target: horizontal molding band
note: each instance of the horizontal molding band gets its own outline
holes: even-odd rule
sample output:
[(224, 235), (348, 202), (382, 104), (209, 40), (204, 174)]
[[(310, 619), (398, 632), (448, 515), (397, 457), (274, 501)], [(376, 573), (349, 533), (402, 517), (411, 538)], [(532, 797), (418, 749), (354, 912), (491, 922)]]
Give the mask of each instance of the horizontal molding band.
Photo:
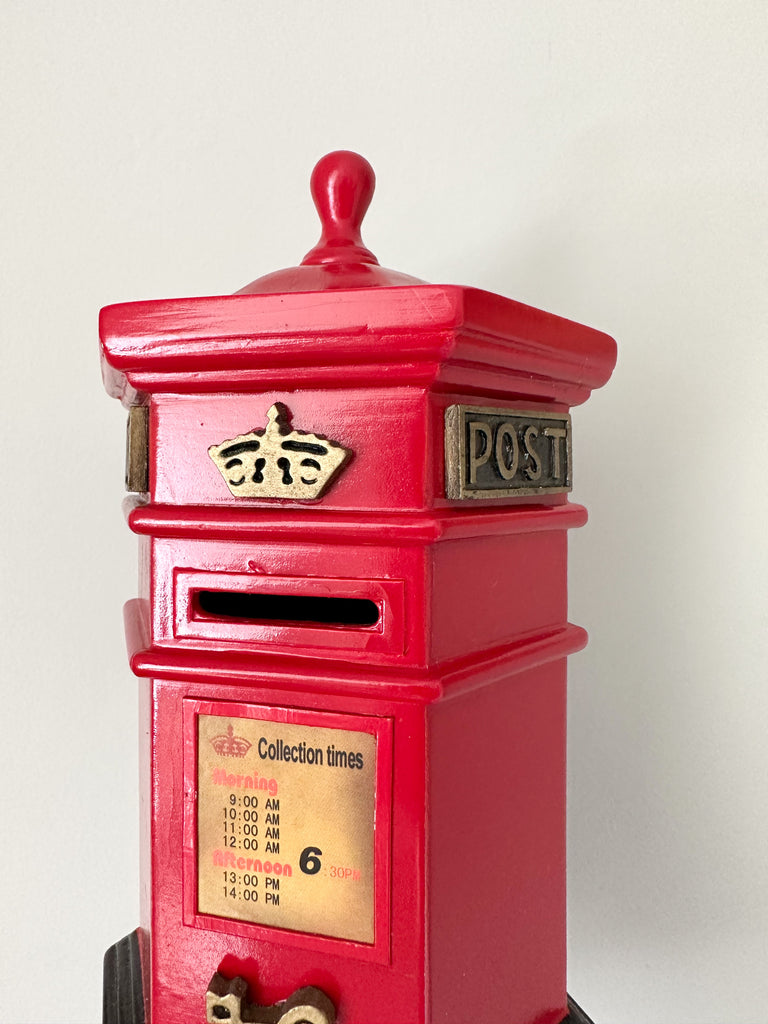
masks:
[(348, 666), (342, 663), (288, 654), (271, 655), (174, 647), (153, 647), (149, 645), (149, 628), (146, 603), (136, 598), (125, 607), (126, 634), (132, 670), (137, 676), (184, 682), (199, 682), (256, 687), (289, 693), (296, 691), (427, 703), (440, 698), (449, 698), (568, 656), (586, 647), (587, 635), (584, 629), (569, 623), (559, 629), (519, 640), (493, 649), (423, 668), (413, 667), (389, 669), (377, 666)]
[(186, 505), (143, 504), (132, 507), (127, 515), (130, 527), (136, 534), (170, 538), (196, 538), (202, 535), (209, 539), (313, 541), (326, 544), (417, 545), (476, 537), (523, 534), (581, 527), (587, 520), (587, 511), (583, 506), (568, 502), (560, 505), (493, 508), (451, 509), (409, 513), (371, 513), (367, 511), (321, 511), (298, 508), (241, 508)]

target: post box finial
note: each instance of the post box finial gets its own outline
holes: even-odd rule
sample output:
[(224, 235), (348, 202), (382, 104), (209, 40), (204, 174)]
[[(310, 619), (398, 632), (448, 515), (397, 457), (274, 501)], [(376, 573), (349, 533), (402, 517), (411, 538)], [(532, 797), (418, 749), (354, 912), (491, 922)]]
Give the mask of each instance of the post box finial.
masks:
[(265, 294), (423, 285), (423, 280), (379, 266), (378, 258), (362, 243), (361, 223), (371, 201), (375, 186), (375, 175), (372, 167), (361, 155), (350, 151), (341, 150), (328, 153), (317, 163), (311, 176), (311, 191), (321, 222), (321, 235), (317, 244), (306, 255), (299, 266), (276, 271), (257, 278), (236, 294)]
[(363, 218), (370, 204), (375, 186), (375, 175), (371, 164), (357, 153), (342, 150), (332, 152), (323, 157), (314, 168), (310, 182), (313, 199), (321, 221), (322, 231), (319, 243), (303, 258), (302, 265), (337, 264), (351, 265), (368, 264), (378, 265), (377, 257), (362, 243), (360, 228)]

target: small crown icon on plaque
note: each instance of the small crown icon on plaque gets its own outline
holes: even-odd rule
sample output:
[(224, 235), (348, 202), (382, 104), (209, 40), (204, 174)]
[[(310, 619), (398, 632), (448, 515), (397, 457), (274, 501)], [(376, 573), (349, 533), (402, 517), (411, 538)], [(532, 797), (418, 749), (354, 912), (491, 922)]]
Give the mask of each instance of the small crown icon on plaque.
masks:
[(315, 434), (291, 429), (289, 410), (281, 403), (274, 403), (268, 411), (266, 428), (256, 429), (208, 448), (208, 453), (224, 478), (231, 493), (239, 497), (274, 498), (308, 500), (320, 497), (352, 453), (336, 442)]
[(221, 756), (226, 757), (244, 757), (247, 753), (251, 746), (251, 743), (242, 737), (235, 736), (233, 727), (230, 723), (227, 728), (227, 733), (216, 736), (210, 741), (216, 753)]

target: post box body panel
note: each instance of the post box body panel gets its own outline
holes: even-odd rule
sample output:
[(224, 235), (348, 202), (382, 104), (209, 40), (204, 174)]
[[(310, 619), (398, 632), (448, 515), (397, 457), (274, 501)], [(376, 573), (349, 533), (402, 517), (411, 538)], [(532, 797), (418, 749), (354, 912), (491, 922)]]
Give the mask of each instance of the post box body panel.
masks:
[(431, 1021), (501, 1020), (524, 1024), (560, 1024), (566, 1014), (565, 811), (566, 663), (560, 658), (531, 670), (504, 677), (450, 700), (433, 702), (427, 709), (429, 774), (428, 791), (428, 906)]
[[(427, 446), (431, 438), (423, 393), (403, 388), (380, 387), (290, 391), (267, 391), (253, 394), (173, 395), (159, 397), (155, 403), (151, 477), (154, 483), (152, 499), (160, 503), (222, 505), (241, 505), (243, 500), (230, 492), (208, 453), (209, 446), (265, 424), (267, 411), (277, 401), (289, 409), (292, 425), (301, 430), (310, 431), (338, 442), (351, 452), (351, 459), (329, 489), (322, 503), (325, 509), (393, 508), (403, 510), (424, 508), (427, 487)], [(180, 452), (186, 458), (182, 473), (179, 469)]]
[[(359, 662), (374, 665), (427, 666), (510, 643), (525, 636), (547, 633), (566, 627), (566, 534), (562, 530), (452, 540), (430, 544), (352, 546), (347, 544), (206, 541), (201, 539), (160, 539), (152, 541), (153, 617), (153, 644), (185, 650), (199, 648)], [(378, 619), (373, 625), (317, 623), (279, 619), (273, 622), (205, 612), (200, 606), (200, 593), (233, 597), (238, 594), (301, 598), (328, 597), (375, 603)]]
[[(425, 794), (424, 716), (422, 706), (322, 697), (311, 698), (304, 677), (301, 696), (292, 691), (289, 705), (284, 692), (242, 687), (188, 685), (157, 680), (152, 683), (153, 768), (144, 784), (152, 787), (152, 898), (144, 925), (151, 937), (153, 1019), (173, 1024), (201, 1021), (200, 998), (215, 970), (245, 977), (263, 1002), (272, 1003), (305, 984), (319, 985), (338, 1006), (346, 1003), (346, 1019), (385, 1022), (398, 1018), (411, 1019), (414, 1008), (423, 1021), (424, 951), (424, 850), (413, 823), (423, 822)], [(356, 944), (337, 939), (221, 919), (217, 921), (189, 912), (194, 907), (196, 878), (194, 850), (190, 850), (189, 815), (195, 811), (189, 800), (190, 766), (178, 741), (185, 728), (185, 707), (214, 696), (218, 705), (230, 701), (234, 714), (247, 704), (380, 719), (391, 726), (392, 749), (382, 752), (392, 772), (391, 785), (380, 808), (384, 864), (376, 864), (386, 875), (377, 892), (376, 938), (374, 944)], [(339, 900), (343, 900), (343, 886), (356, 883), (340, 881)], [(179, 850), (188, 858), (186, 874)], [(172, 789), (164, 784), (171, 777), (177, 785)], [(175, 954), (170, 961), (166, 951), (172, 948)], [(186, 716), (187, 730), (195, 722)]]
[[(208, 453), (208, 447), (251, 430), (264, 427), (269, 409), (277, 402), (286, 407), (292, 425), (338, 442), (350, 453), (350, 458), (321, 498), (323, 510), (392, 510), (403, 512), (455, 507), (445, 492), (444, 434), (446, 409), (455, 405), (477, 405), (477, 394), (451, 390), (440, 394), (421, 387), (392, 387), (338, 388), (215, 394), (159, 394), (151, 401), (149, 481), (152, 501), (161, 504), (241, 508), (243, 499), (229, 489)], [(563, 414), (565, 405), (528, 395), (505, 394), (493, 403), (498, 409), (521, 410), (536, 414)], [(560, 504), (567, 500), (565, 492), (536, 495), (537, 504)], [(274, 499), (248, 496), (254, 508), (269, 507)], [(281, 508), (307, 508), (306, 502), (285, 498)], [(480, 500), (479, 505), (499, 507), (499, 498)], [(520, 497), (512, 495), (506, 501), (520, 501)]]
[[(201, 1023), (200, 999), (214, 970), (245, 977), (264, 1003), (274, 1002), (302, 985), (319, 985), (337, 1004), (340, 1020), (381, 1024), (462, 1019), (456, 1007), (470, 1006), (471, 1017), (506, 1016), (524, 1024), (554, 1024), (565, 1016), (564, 953), (564, 775), (563, 659), (520, 673), (503, 672), (495, 681), (456, 698), (428, 703), (314, 695), (312, 673), (301, 673), (301, 693), (287, 679), (283, 689), (145, 680), (144, 723), (150, 738), (143, 796), (145, 856), (152, 860), (142, 919), (150, 968), (153, 1019), (168, 1024)], [(357, 943), (197, 913), (196, 744), (197, 715), (211, 709), (234, 716), (266, 705), (282, 718), (290, 711), (381, 722), (387, 726), (385, 749), (377, 751), (392, 779), (376, 796), (378, 838), (375, 942)], [(283, 878), (281, 899), (290, 899), (291, 878)], [(339, 900), (355, 881), (339, 880)], [(222, 805), (227, 795), (241, 790), (222, 786)], [(524, 788), (510, 783), (521, 776), (529, 780)], [(244, 872), (234, 864), (240, 888)], [(238, 847), (234, 853), (243, 860), (248, 852)]]
[(565, 530), (470, 538), (435, 544), (431, 550), (431, 664), (494, 649), (524, 637), (550, 633), (565, 628), (567, 621), (567, 536)]
[[(423, 665), (426, 661), (425, 626), (424, 551), (415, 545), (407, 549), (369, 545), (362, 549), (346, 544), (317, 544), (307, 539), (293, 543), (212, 541), (172, 538), (153, 541), (154, 616), (153, 639), (156, 644), (188, 649), (199, 647), (256, 653), (286, 653), (305, 658), (316, 657), (361, 661), (373, 664), (410, 662)], [(329, 597), (374, 602), (379, 617), (373, 625), (311, 623), (303, 608), (301, 621), (290, 622), (290, 605), (285, 619), (273, 621), (236, 619), (199, 610), (199, 593), (266, 594), (283, 597)]]
[[(340, 442), (350, 454), (350, 459), (323, 497), (324, 510), (395, 510), (401, 512), (454, 507), (445, 494), (445, 473), (443, 445), (445, 409), (477, 404), (477, 395), (456, 391), (433, 393), (422, 388), (387, 387), (216, 394), (165, 394), (153, 399), (151, 427), (151, 500), (160, 504), (187, 505), (242, 506), (242, 498), (230, 492), (207, 452), (212, 444), (265, 425), (268, 410), (278, 401), (288, 410), (293, 425)], [(560, 403), (507, 393), (494, 401), (496, 408), (540, 414), (562, 414), (566, 408)], [(562, 492), (535, 496), (538, 504), (559, 504), (567, 500)], [(249, 497), (254, 507), (267, 506), (273, 500)], [(305, 502), (294, 502), (286, 498), (286, 507), (305, 508)], [(499, 506), (499, 496), (482, 503)]]

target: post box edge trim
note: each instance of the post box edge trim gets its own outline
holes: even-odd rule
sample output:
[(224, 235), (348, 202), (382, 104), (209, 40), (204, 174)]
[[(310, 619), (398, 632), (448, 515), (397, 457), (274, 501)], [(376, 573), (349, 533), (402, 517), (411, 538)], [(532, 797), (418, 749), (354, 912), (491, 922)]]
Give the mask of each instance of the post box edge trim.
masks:
[(212, 506), (135, 503), (128, 513), (129, 526), (135, 534), (157, 537), (198, 537), (202, 531), (208, 539), (277, 539), (310, 533), (316, 542), (334, 544), (367, 544), (384, 546), (423, 545), (480, 536), (520, 534), (577, 528), (587, 523), (587, 509), (580, 504), (568, 501), (554, 505), (544, 506), (530, 502), (530, 495), (528, 503), (515, 505), (448, 508), (410, 513), (366, 513), (364, 520), (358, 512), (337, 511), (329, 512), (292, 506), (288, 517), (282, 509), (255, 504), (248, 508), (234, 508), (230, 503)]
[[(485, 686), (499, 678), (516, 675), (530, 668), (566, 657), (584, 648), (588, 638), (584, 628), (566, 622), (562, 627), (534, 633), (483, 652), (476, 652), (426, 667), (403, 670), (381, 666), (368, 673), (365, 692), (361, 691), (359, 672), (341, 662), (311, 660), (311, 692), (322, 694), (426, 703), (467, 692), (476, 686)], [(126, 602), (124, 611), (126, 640), (131, 668), (135, 676), (162, 679), (195, 685), (205, 681), (216, 681), (240, 690), (248, 686), (290, 694), (295, 675), (290, 656), (150, 646), (147, 619), (140, 598)], [(308, 680), (306, 674), (303, 678), (306, 687)]]

